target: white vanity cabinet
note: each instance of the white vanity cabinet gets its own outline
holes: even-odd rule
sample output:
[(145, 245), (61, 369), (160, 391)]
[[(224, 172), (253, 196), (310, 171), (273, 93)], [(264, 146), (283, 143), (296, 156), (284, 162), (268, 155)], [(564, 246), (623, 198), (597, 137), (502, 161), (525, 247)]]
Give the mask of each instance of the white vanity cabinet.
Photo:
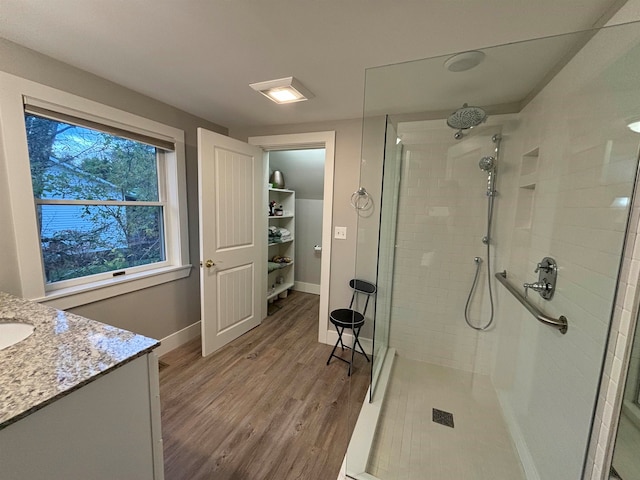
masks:
[[(157, 356), (150, 351), (112, 370), (0, 430), (0, 477), (4, 480), (116, 480), (164, 480), (163, 465)], [(59, 372), (64, 372), (70, 366), (64, 366)]]

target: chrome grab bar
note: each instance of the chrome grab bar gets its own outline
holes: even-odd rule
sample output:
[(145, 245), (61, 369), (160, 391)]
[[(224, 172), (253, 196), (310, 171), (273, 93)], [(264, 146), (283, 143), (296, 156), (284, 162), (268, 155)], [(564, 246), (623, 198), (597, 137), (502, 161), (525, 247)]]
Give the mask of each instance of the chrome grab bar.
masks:
[(518, 291), (515, 287), (508, 282), (506, 269), (505, 271), (496, 273), (495, 276), (499, 281), (529, 312), (541, 322), (558, 329), (564, 335), (568, 329), (568, 322), (565, 316), (561, 316), (557, 319), (549, 316), (540, 311), (536, 306), (528, 302), (524, 295)]

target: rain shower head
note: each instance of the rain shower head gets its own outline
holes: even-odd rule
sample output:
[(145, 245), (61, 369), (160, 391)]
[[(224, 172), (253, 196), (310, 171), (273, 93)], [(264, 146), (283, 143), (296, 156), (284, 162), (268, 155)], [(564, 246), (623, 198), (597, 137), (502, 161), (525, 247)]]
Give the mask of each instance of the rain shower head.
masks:
[(447, 119), (447, 125), (452, 128), (458, 130), (457, 134), (455, 136), (456, 139), (462, 138), (462, 131), (479, 125), (487, 120), (487, 114), (481, 107), (469, 106), (465, 103), (463, 106), (451, 114)]
[(492, 172), (495, 167), (495, 157), (491, 156), (485, 156), (480, 159), (479, 164), (480, 169), (486, 172)]

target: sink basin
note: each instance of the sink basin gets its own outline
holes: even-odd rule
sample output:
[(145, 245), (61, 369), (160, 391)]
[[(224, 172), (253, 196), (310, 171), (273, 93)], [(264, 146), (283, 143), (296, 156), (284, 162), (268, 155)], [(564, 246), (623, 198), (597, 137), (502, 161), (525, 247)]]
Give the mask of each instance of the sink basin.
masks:
[(29, 337), (34, 332), (34, 326), (20, 321), (8, 321), (2, 322), (0, 319), (0, 350), (1, 350), (17, 343)]

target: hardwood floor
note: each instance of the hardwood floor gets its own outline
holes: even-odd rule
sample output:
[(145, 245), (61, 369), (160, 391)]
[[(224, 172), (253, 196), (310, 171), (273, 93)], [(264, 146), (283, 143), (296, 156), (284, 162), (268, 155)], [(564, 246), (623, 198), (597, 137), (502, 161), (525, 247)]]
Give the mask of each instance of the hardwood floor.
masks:
[(168, 365), (160, 371), (160, 383), (166, 480), (199, 479), (224, 480), (336, 480), (357, 415), (367, 390), (370, 364), (360, 355), (356, 355), (355, 366), (350, 383), (345, 362), (334, 359), (328, 367), (326, 363), (332, 347), (317, 342), (318, 320), (318, 296), (293, 291), (287, 299), (280, 301), (283, 308), (269, 317), (259, 326), (207, 358), (201, 358), (199, 338), (163, 356), (161, 360)]

